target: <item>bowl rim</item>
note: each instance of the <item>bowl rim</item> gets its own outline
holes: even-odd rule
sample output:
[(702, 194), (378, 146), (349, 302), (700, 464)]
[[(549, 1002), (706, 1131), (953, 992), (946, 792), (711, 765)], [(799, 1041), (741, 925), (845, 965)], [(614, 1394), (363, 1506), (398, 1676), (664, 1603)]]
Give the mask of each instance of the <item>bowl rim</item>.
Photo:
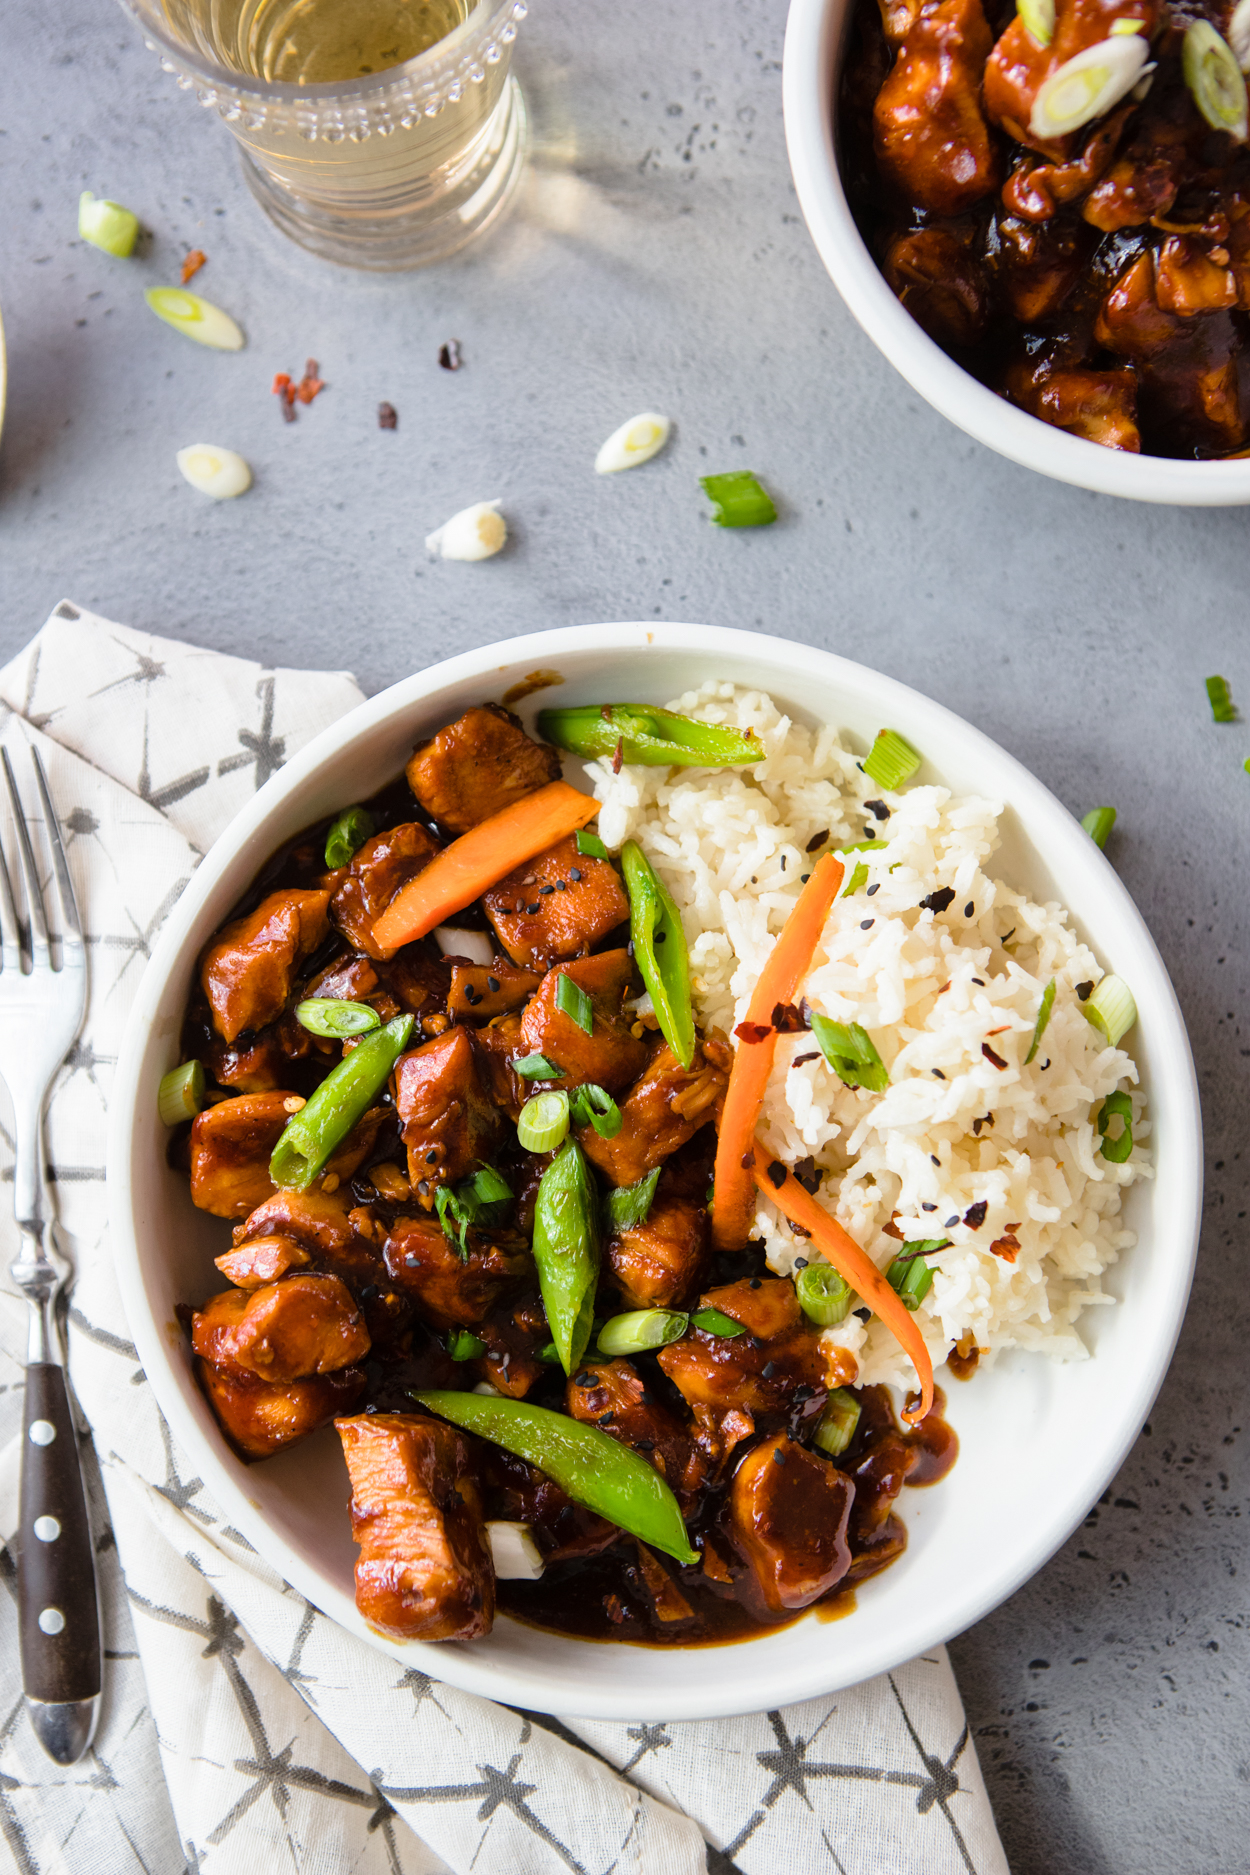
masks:
[(889, 288), (857, 228), (843, 188), (836, 153), (837, 73), (853, 0), (790, 0), (783, 58), (783, 116), (788, 155), (800, 207), (823, 264), (858, 324), (913, 388), (960, 430), (1013, 461), (1060, 481), (1096, 492), (1135, 500), (1191, 506), (1230, 506), (1250, 502), (1250, 461), (1197, 462), (1117, 451), (1065, 433), (1007, 402), (970, 375), (924, 332)]
[(553, 1670), (537, 1682), (526, 1667), (475, 1656), (473, 1645), (396, 1642), (368, 1627), (324, 1574), (291, 1552), (230, 1468), (238, 1463), (196, 1423), (175, 1370), (175, 1355), (143, 1285), (133, 1182), (141, 1075), (164, 988), (193, 942), (198, 952), (205, 901), (272, 816), (279, 816), (321, 764), (404, 712), (467, 680), (482, 682), (510, 667), (549, 669), (564, 656), (594, 652), (698, 651), (715, 670), (719, 657), (746, 656), (772, 665), (778, 688), (801, 695), (815, 659), (831, 684), (854, 688), (868, 678), (876, 698), (903, 718), (916, 707), (979, 756), (988, 752), (1012, 787), (1012, 803), (1031, 831), (1039, 822), (1087, 868), (1095, 856), (1077, 822), (1025, 765), (942, 704), (882, 673), (806, 643), (728, 628), (650, 621), (584, 625), (519, 636), (460, 654), (400, 681), (330, 724), (269, 779), (219, 836), (169, 915), (141, 981), (118, 1060), (110, 1106), (108, 1210), (114, 1269), (135, 1344), (158, 1405), (231, 1525), (305, 1598), (365, 1642), (462, 1690), (530, 1709), (605, 1719), (685, 1720), (732, 1716), (827, 1694), (890, 1669), (948, 1639), (990, 1612), (1032, 1576), (1068, 1538), (1123, 1462), (1163, 1380), (1183, 1320), (1196, 1258), (1202, 1194), (1201, 1120), (1196, 1075), (1180, 1008), (1162, 959), (1127, 889), (1099, 854), (1099, 887), (1139, 936), (1158, 1020), (1151, 1042), (1173, 1088), (1178, 1119), (1171, 1143), (1179, 1169), (1169, 1201), (1176, 1248), (1164, 1282), (1151, 1291), (1153, 1339), (1117, 1396), (1116, 1436), (1094, 1440), (1074, 1464), (1063, 1516), (1022, 1540), (1013, 1566), (973, 1593), (964, 1585), (941, 1601), (941, 1615), (918, 1609), (902, 1633), (882, 1623), (855, 1655), (854, 1671), (839, 1667), (839, 1650), (811, 1650), (812, 1667), (801, 1674), (790, 1661), (775, 1666), (759, 1644), (744, 1675), (736, 1647), (715, 1648), (726, 1668), (715, 1689), (671, 1686), (653, 1700), (613, 1688), (609, 1648), (603, 1673)]

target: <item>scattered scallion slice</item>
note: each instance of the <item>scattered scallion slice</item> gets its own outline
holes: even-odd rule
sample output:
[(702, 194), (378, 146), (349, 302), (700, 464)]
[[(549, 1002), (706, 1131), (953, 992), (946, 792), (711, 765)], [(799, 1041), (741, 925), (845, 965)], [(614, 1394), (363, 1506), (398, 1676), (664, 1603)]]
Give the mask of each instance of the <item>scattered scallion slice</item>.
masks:
[(891, 729), (882, 729), (878, 733), (871, 750), (862, 765), (864, 774), (875, 784), (892, 791), (902, 786), (920, 768), (922, 757), (899, 733)]
[(1197, 108), (1212, 129), (1228, 133), (1241, 142), (1247, 140), (1248, 104), (1246, 83), (1237, 59), (1227, 42), (1207, 20), (1195, 20), (1187, 27), (1182, 52), (1182, 68), (1186, 83)]
[(435, 1207), (444, 1232), (457, 1246), (462, 1261), (469, 1257), (468, 1232), (471, 1227), (487, 1227), (504, 1221), (512, 1199), (512, 1190), (501, 1174), (491, 1167), (484, 1167), (457, 1187), (441, 1186), (435, 1195)]
[(700, 478), (700, 484), (715, 510), (711, 518), (716, 525), (729, 528), (751, 527), (770, 524), (778, 518), (775, 504), (754, 473), (745, 470)]
[(1212, 711), (1214, 721), (1218, 723), (1236, 722), (1238, 713), (1232, 701), (1229, 686), (1225, 678), (1217, 675), (1209, 677), (1204, 681)]
[(179, 332), (210, 348), (231, 351), (241, 350), (245, 342), (243, 333), (235, 321), (224, 311), (185, 289), (172, 287), (147, 288), (145, 295), (146, 302), (156, 315)]
[(1081, 825), (1100, 849), (1105, 848), (1106, 841), (1116, 822), (1117, 814), (1115, 807), (1102, 806), (1091, 810), (1082, 818)]
[(847, 882), (839, 896), (844, 897), (853, 896), (868, 880), (868, 867), (862, 862), (857, 862), (848, 876)]
[(1053, 40), (1056, 14), (1055, 0), (1018, 0), (1017, 11), (1025, 30), (1039, 47), (1049, 46)]
[(366, 1004), (341, 999), (313, 998), (302, 1002), (295, 1008), (296, 1020), (310, 1033), (331, 1039), (362, 1034), (382, 1025), (378, 1011)]
[(826, 1406), (813, 1436), (813, 1443), (830, 1457), (837, 1458), (847, 1450), (857, 1428), (861, 1414), (861, 1404), (850, 1389), (838, 1388), (830, 1392)]
[(339, 814), (328, 829), (325, 845), (325, 861), (327, 866), (336, 870), (349, 864), (354, 854), (375, 832), (374, 818), (363, 807), (353, 806)]
[(1103, 1032), (1111, 1046), (1117, 1046), (1123, 1036), (1137, 1021), (1137, 1011), (1134, 999), (1128, 986), (1119, 976), (1107, 975), (1099, 984), (1082, 1006), (1086, 1019)]
[(800, 1307), (808, 1318), (822, 1327), (834, 1325), (844, 1320), (851, 1307), (853, 1292), (845, 1280), (829, 1263), (810, 1262), (795, 1278), (795, 1290)]
[(603, 1326), (597, 1338), (598, 1351), (611, 1359), (659, 1348), (679, 1339), (686, 1332), (689, 1318), (685, 1313), (660, 1309), (649, 1309), (623, 1313), (610, 1318)]
[(583, 828), (578, 830), (575, 835), (576, 849), (580, 855), (608, 859), (608, 851), (605, 844), (597, 833)]
[(1062, 137), (1105, 114), (1146, 75), (1149, 46), (1142, 34), (1117, 34), (1086, 48), (1055, 70), (1039, 88), (1034, 99), (1029, 128), (1035, 137), (1046, 139)]
[(499, 552), (506, 543), (507, 525), (504, 517), (498, 512), (499, 497), (491, 500), (477, 503), (458, 512), (426, 538), (425, 544), (428, 552), (448, 560), (467, 562), (481, 561)]
[(1023, 1065), (1029, 1065), (1035, 1057), (1051, 1016), (1056, 992), (1056, 981), (1053, 977), (1044, 989), (1040, 1003), (1032, 1040)]
[(563, 1071), (540, 1053), (535, 1053), (513, 1060), (510, 1064), (514, 1072), (524, 1080), (555, 1079), (562, 1078)]
[(451, 1360), (458, 1362), (464, 1362), (479, 1358), (487, 1352), (486, 1343), (468, 1330), (458, 1329), (449, 1332), (447, 1346)]
[(879, 1093), (889, 1085), (889, 1075), (874, 1045), (864, 1029), (859, 1024), (843, 1024), (813, 1012), (810, 1018), (812, 1032), (825, 1058), (845, 1085)]
[(925, 1259), (927, 1255), (934, 1254), (948, 1246), (948, 1240), (926, 1240), (920, 1242), (906, 1243), (901, 1253), (896, 1256), (886, 1271), (887, 1280), (897, 1293), (904, 1306), (911, 1312), (915, 1312), (932, 1286), (933, 1274)]
[(615, 473), (646, 462), (659, 452), (668, 440), (671, 426), (668, 418), (653, 412), (644, 412), (623, 424), (603, 443), (595, 459), (595, 471), (601, 475)]
[(126, 258), (133, 252), (139, 231), (139, 219), (122, 205), (107, 199), (96, 198), (90, 191), (83, 191), (79, 198), (78, 227), (79, 237), (114, 257)]
[(570, 1104), (568, 1094), (562, 1090), (552, 1090), (531, 1097), (523, 1107), (517, 1121), (518, 1140), (525, 1150), (538, 1153), (554, 1150), (567, 1136), (570, 1123)]
[(607, 1234), (623, 1231), (644, 1222), (653, 1202), (661, 1168), (657, 1167), (631, 1186), (612, 1189), (607, 1194), (604, 1208)]
[(184, 479), (199, 492), (217, 500), (234, 499), (252, 487), (252, 472), (245, 458), (235, 451), (219, 446), (195, 443), (176, 452), (177, 466)]
[(726, 1338), (734, 1338), (746, 1332), (745, 1326), (716, 1309), (708, 1307), (694, 1312), (690, 1315), (690, 1325), (705, 1333)]
[[(1116, 1164), (1125, 1162), (1133, 1150), (1132, 1105), (1130, 1097), (1125, 1090), (1116, 1090), (1103, 1101), (1096, 1123), (1100, 1139), (1100, 1150), (1105, 1159)], [(1108, 1131), (1111, 1119), (1118, 1116), (1122, 1122), (1122, 1129), (1118, 1136), (1110, 1137)]]
[(205, 1103), (205, 1077), (202, 1065), (198, 1060), (191, 1060), (163, 1075), (158, 1088), (158, 1115), (163, 1125), (173, 1127), (193, 1118), (201, 1111)]
[(1227, 35), (1229, 43), (1243, 73), (1250, 69), (1250, 0), (1238, 0), (1229, 22)]
[(597, 1084), (585, 1083), (577, 1088), (570, 1096), (570, 1123), (577, 1128), (590, 1124), (599, 1136), (606, 1139), (614, 1138), (620, 1131), (623, 1123), (619, 1107), (606, 1090)]
[(556, 1007), (588, 1035), (593, 1032), (593, 1002), (587, 992), (568, 973), (561, 973), (557, 979)]

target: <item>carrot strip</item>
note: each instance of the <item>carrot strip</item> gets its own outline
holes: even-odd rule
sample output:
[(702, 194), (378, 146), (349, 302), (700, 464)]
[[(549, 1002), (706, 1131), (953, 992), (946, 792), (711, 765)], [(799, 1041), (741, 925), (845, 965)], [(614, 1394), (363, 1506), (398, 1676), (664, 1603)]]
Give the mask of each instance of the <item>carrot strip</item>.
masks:
[(732, 1066), (720, 1124), (714, 1175), (712, 1237), (717, 1250), (737, 1250), (746, 1241), (755, 1206), (749, 1157), (778, 1039), (772, 1025), (772, 1013), (778, 1004), (791, 1003), (807, 968), (844, 875), (842, 861), (828, 852), (817, 863), (761, 971), (748, 1008), (746, 1022), (766, 1032), (756, 1041), (741, 1041)]
[(923, 1419), (932, 1408), (934, 1383), (931, 1359), (912, 1313), (908, 1311), (882, 1272), (836, 1220), (804, 1189), (788, 1170), (780, 1187), (764, 1168), (769, 1160), (766, 1148), (757, 1141), (755, 1150), (758, 1163), (753, 1170), (754, 1185), (792, 1221), (805, 1229), (830, 1264), (889, 1327), (915, 1366), (922, 1393), (918, 1409), (903, 1414), (913, 1425)]
[(427, 934), (452, 913), (465, 908), (499, 880), (593, 818), (599, 811), (599, 802), (561, 781), (551, 782), (478, 825), (443, 849), (423, 872), (404, 886), (376, 921), (372, 932), (376, 946), (388, 955), (408, 943)]

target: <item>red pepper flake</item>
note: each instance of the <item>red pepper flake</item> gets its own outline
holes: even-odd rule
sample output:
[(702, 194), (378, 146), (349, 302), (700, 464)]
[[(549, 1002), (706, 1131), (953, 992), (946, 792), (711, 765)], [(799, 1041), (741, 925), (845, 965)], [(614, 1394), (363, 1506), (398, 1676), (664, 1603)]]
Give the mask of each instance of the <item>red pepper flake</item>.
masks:
[(754, 1149), (750, 1149), (742, 1155), (741, 1162), (743, 1169), (750, 1169), (754, 1166), (755, 1160)]
[(181, 282), (185, 287), (198, 271), (205, 266), (207, 258), (204, 252), (197, 247), (188, 251), (182, 262), (181, 269)]
[(388, 402), (381, 402), (377, 409), (378, 428), (385, 430), (397, 430), (398, 416), (394, 406)]
[(271, 388), (272, 394), (277, 395), (281, 398), (281, 409), (285, 422), (295, 422), (294, 406), (296, 391), (289, 374), (279, 372), (274, 378)]
[(304, 376), (295, 388), (295, 394), (302, 404), (310, 404), (319, 392), (325, 388), (324, 380), (320, 380), (318, 362), (311, 358), (306, 361)]
[(456, 371), (461, 367), (462, 361), (459, 341), (453, 338), (441, 346), (438, 356), (439, 363), (442, 368), (449, 371)]
[(988, 1201), (982, 1200), (974, 1203), (964, 1214), (963, 1222), (969, 1229), (978, 1230), (984, 1224), (988, 1209)]
[(884, 1234), (898, 1241), (905, 1241), (904, 1232), (898, 1228), (893, 1217), (883, 1228), (883, 1234)]
[(990, 1036), (993, 1036), (1007, 1031), (1012, 1025), (1004, 1024), (986, 1033)]
[(618, 775), (623, 764), (623, 736), (618, 741), (612, 759), (612, 772)]
[(994, 1254), (1011, 1263), (1015, 1262), (1021, 1247), (1015, 1234), (1020, 1227), (1019, 1222), (1006, 1224), (1003, 1236), (991, 1243), (990, 1248)]
[(734, 1029), (734, 1034), (737, 1038), (745, 1043), (755, 1044), (761, 1042), (773, 1032), (771, 1026), (745, 1020)]
[(771, 1019), (772, 1026), (781, 1034), (805, 1032), (806, 1026), (802, 1009), (792, 1003), (778, 1003), (773, 1009)]
[(787, 1179), (787, 1167), (779, 1160), (775, 1160), (767, 1166), (767, 1174), (775, 1189), (780, 1189)]
[(983, 1043), (981, 1051), (984, 1057), (996, 1068), (1002, 1070), (1007, 1067), (1007, 1063), (994, 1051), (989, 1047), (988, 1043)]

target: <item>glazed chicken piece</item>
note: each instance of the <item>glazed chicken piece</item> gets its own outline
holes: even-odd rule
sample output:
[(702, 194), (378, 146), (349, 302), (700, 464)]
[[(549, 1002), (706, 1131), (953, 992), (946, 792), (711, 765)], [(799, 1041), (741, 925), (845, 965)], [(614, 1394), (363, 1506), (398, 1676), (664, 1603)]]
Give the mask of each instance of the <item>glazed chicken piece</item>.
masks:
[(1210, 276), (1223, 271), (1212, 267), (1190, 268), (1187, 252), (1175, 252), (1165, 260), (1162, 252), (1156, 257), (1146, 253), (1125, 270), (1100, 309), (1095, 327), (1096, 341), (1133, 359), (1138, 366), (1138, 413), (1167, 424), (1173, 438), (1202, 453), (1229, 453), (1244, 443), (1249, 412), (1242, 389), (1241, 344), (1229, 310), (1198, 311), (1183, 316), (1161, 304), (1163, 281), (1173, 305), (1192, 304), (1210, 288)]
[(415, 750), (405, 769), (409, 785), (425, 813), (455, 834), (462, 834), (560, 776), (560, 759), (557, 750), (537, 744), (525, 734), (517, 717), (499, 706), (490, 704), (470, 710)]
[(336, 1415), (350, 1411), (366, 1390), (365, 1370), (353, 1366), (279, 1386), (237, 1369), (216, 1366), (198, 1357), (195, 1362), (196, 1377), (220, 1425), (237, 1450), (248, 1459), (263, 1459), (330, 1423)]
[(696, 1329), (658, 1351), (658, 1362), (691, 1407), (756, 1414), (787, 1409), (793, 1402), (814, 1400), (828, 1385), (825, 1359), (816, 1333), (801, 1312), (790, 1280), (752, 1278), (710, 1290), (699, 1297), (699, 1308), (713, 1308), (743, 1324), (749, 1332), (737, 1337), (717, 1336)]
[(537, 1359), (538, 1352), (551, 1341), (551, 1332), (539, 1297), (535, 1295), (513, 1304), (496, 1307), (486, 1320), (476, 1320), (472, 1331), (487, 1345), (487, 1353), (474, 1364), (474, 1371), (500, 1392), (512, 1398), (524, 1398), (537, 1381), (550, 1371), (546, 1363)]
[(361, 1551), (355, 1569), (356, 1603), (361, 1614), (375, 1627), (400, 1638), (430, 1640), (471, 1639), (490, 1632), (495, 1610), (495, 1576), (469, 1444), (458, 1430), (435, 1421), (405, 1414), (375, 1414), (336, 1420), (352, 1487), (351, 1512), (353, 1536)]
[(735, 1545), (748, 1564), (763, 1616), (778, 1616), (811, 1605), (846, 1575), (852, 1558), (846, 1531), (855, 1489), (849, 1478), (827, 1461), (780, 1433), (752, 1448), (736, 1471), (730, 1494), (730, 1528)]
[(1174, 343), (1183, 335), (1184, 327), (1176, 316), (1160, 307), (1155, 290), (1154, 254), (1147, 252), (1131, 263), (1120, 276), (1099, 311), (1095, 327), (1095, 341), (1107, 349), (1136, 360), (1147, 359)]
[(696, 1049), (690, 1070), (683, 1069), (665, 1044), (656, 1048), (644, 1073), (621, 1104), (622, 1126), (613, 1139), (603, 1139), (589, 1127), (579, 1129), (578, 1138), (587, 1155), (616, 1187), (633, 1184), (689, 1141), (712, 1116), (712, 1110), (724, 1091), (733, 1054), (723, 1043), (705, 1040)]
[(889, 246), (882, 266), (885, 278), (899, 299), (924, 330), (940, 344), (966, 348), (984, 333), (988, 317), (988, 286), (981, 262), (946, 229), (928, 228), (895, 236)]
[(378, 961), (389, 955), (374, 944), (373, 925), (402, 887), (424, 870), (440, 848), (430, 832), (415, 823), (405, 823), (376, 834), (356, 851), (344, 873), (334, 876), (339, 880), (330, 903), (330, 917), (357, 950)]
[(336, 1276), (300, 1274), (250, 1290), (233, 1289), (214, 1295), (192, 1319), (192, 1345), (195, 1353), (215, 1366), (235, 1368), (279, 1384), (332, 1372), (358, 1363), (370, 1351), (370, 1337), (356, 1304), (344, 1284)]
[[(563, 1071), (562, 1087), (569, 1088), (588, 1082), (597, 1083), (613, 1094), (628, 1086), (642, 1070), (647, 1058), (646, 1044), (632, 1034), (622, 1009), (633, 969), (626, 950), (615, 950), (557, 965), (546, 976), (521, 1017), (522, 1054), (539, 1052)], [(592, 1026), (589, 1034), (557, 1004), (560, 978), (566, 977), (585, 991), (592, 1004)]]
[(386, 1280), (379, 1247), (358, 1229), (361, 1222), (370, 1221), (350, 1209), (351, 1195), (345, 1187), (331, 1194), (315, 1188), (306, 1191), (278, 1190), (254, 1210), (234, 1232), (236, 1249), (251, 1250), (254, 1241), (275, 1238), (290, 1241), (307, 1253), (309, 1261), (332, 1272), (348, 1284), (367, 1285)]
[(503, 1136), (503, 1120), (478, 1069), (478, 1060), (469, 1030), (456, 1026), (400, 1058), (396, 1068), (395, 1106), (402, 1122), (402, 1137), (407, 1148), (410, 1183), (415, 1187), (423, 1181), (431, 1188), (454, 1182), (490, 1160)]
[(573, 1501), (546, 1474), (499, 1447), (483, 1446), (481, 1450), (489, 1517), (530, 1524), (534, 1540), (547, 1564), (596, 1555), (615, 1544), (622, 1534), (618, 1527)]
[(984, 104), (987, 115), (1013, 139), (1063, 164), (1081, 139), (1082, 130), (1053, 140), (1034, 136), (1029, 127), (1036, 96), (1047, 79), (1071, 58), (1108, 38), (1116, 21), (1137, 19), (1143, 22), (1145, 38), (1149, 39), (1157, 22), (1157, 0), (1057, 0), (1054, 34), (1049, 45), (1040, 47), (1029, 33), (1021, 16), (1015, 16), (995, 45), (984, 71)]
[(1062, 163), (1019, 161), (1003, 188), (1002, 200), (1011, 217), (1035, 224), (1047, 222), (1061, 205), (1076, 201), (1093, 189), (1111, 163), (1128, 120), (1135, 107), (1131, 101), (1102, 120), (1095, 121), (1079, 154)]
[(514, 1248), (492, 1242), (475, 1230), (469, 1238), (469, 1257), (461, 1261), (457, 1245), (447, 1237), (437, 1219), (422, 1217), (398, 1217), (384, 1246), (387, 1272), (399, 1288), (411, 1296), (421, 1316), (439, 1330), (477, 1326), (498, 1305), (514, 1297), (525, 1282), (535, 1282), (534, 1264), (528, 1249), (518, 1243)]
[(368, 1002), (378, 988), (379, 976), (374, 964), (367, 958), (353, 954), (339, 959), (304, 985), (303, 994), (309, 998)]
[(682, 1308), (706, 1277), (710, 1258), (709, 1220), (706, 1209), (689, 1199), (669, 1197), (660, 1189), (645, 1220), (611, 1238), (606, 1246), (606, 1260), (627, 1308)]
[(202, 1111), (192, 1122), (190, 1141), (191, 1197), (197, 1207), (220, 1217), (243, 1218), (275, 1190), (268, 1168), (272, 1152), (290, 1116), (284, 1103), (293, 1096), (281, 1091), (240, 1095)]
[(707, 1475), (706, 1461), (691, 1435), (670, 1410), (654, 1399), (628, 1359), (585, 1361), (566, 1385), (565, 1402), (568, 1413), (579, 1421), (600, 1426), (607, 1434), (646, 1457), (674, 1491), (685, 1513), (694, 1500)]
[(525, 1080), (512, 1070), (511, 1062), (533, 1052), (523, 1037), (520, 1016), (509, 1014), (492, 1020), (484, 1027), (474, 1032), (473, 1039), (479, 1071), (494, 1104), (501, 1109), (514, 1124), (536, 1085)]
[(447, 1001), (448, 1014), (457, 1022), (485, 1022), (495, 1017), (522, 1009), (542, 981), (542, 972), (517, 966), (507, 959), (497, 957), (487, 966), (451, 959), (451, 983)]
[(215, 1265), (228, 1281), (241, 1290), (257, 1289), (277, 1281), (295, 1270), (307, 1267), (312, 1260), (307, 1251), (288, 1237), (277, 1235), (258, 1237), (215, 1259)]
[(923, 10), (907, 34), (894, 65), (876, 99), (874, 110), (874, 146), (882, 169), (914, 203), (937, 214), (953, 216), (965, 211), (998, 184), (998, 157), (981, 109), (981, 76), (992, 38), (979, 0), (941, 0), (937, 6)]
[(233, 1044), (216, 1039), (201, 1055), (207, 1077), (212, 1082), (241, 1094), (277, 1090), (290, 1085), (294, 1063), (307, 1060), (313, 1052), (312, 1038), (288, 1010), (278, 1021), (254, 1033), (245, 1030), (243, 1039)]
[(995, 272), (1014, 318), (1025, 325), (1047, 319), (1058, 313), (1081, 274), (1095, 243), (1082, 224), (1037, 225), (1011, 216), (999, 216), (997, 227), (999, 243)]
[(1005, 387), (1010, 400), (1053, 426), (1107, 447), (1138, 453), (1142, 444), (1136, 417), (1137, 379), (1133, 370), (1056, 367), (1026, 358), (1016, 362), (1006, 373)]
[(555, 962), (584, 954), (629, 918), (629, 903), (614, 867), (608, 861), (579, 853), (572, 834), (537, 857), (522, 864), (483, 894), (482, 903), (503, 947), (516, 964), (546, 969)]
[(1237, 283), (1231, 267), (1217, 264), (1197, 242), (1188, 236), (1171, 235), (1156, 252), (1155, 291), (1157, 302), (1162, 309), (1187, 319), (1203, 313), (1227, 310), (1238, 303)]
[(1184, 157), (1182, 149), (1161, 151), (1154, 142), (1140, 153), (1131, 152), (1114, 164), (1092, 190), (1081, 211), (1085, 221), (1101, 232), (1112, 233), (1127, 227), (1143, 225), (1155, 216), (1167, 216), (1178, 192)]
[(204, 955), (199, 976), (218, 1031), (228, 1044), (245, 1031), (261, 1029), (281, 1016), (296, 976), (299, 964), (321, 944), (328, 930), (329, 891), (286, 890), (269, 894), (252, 913), (223, 927)]

